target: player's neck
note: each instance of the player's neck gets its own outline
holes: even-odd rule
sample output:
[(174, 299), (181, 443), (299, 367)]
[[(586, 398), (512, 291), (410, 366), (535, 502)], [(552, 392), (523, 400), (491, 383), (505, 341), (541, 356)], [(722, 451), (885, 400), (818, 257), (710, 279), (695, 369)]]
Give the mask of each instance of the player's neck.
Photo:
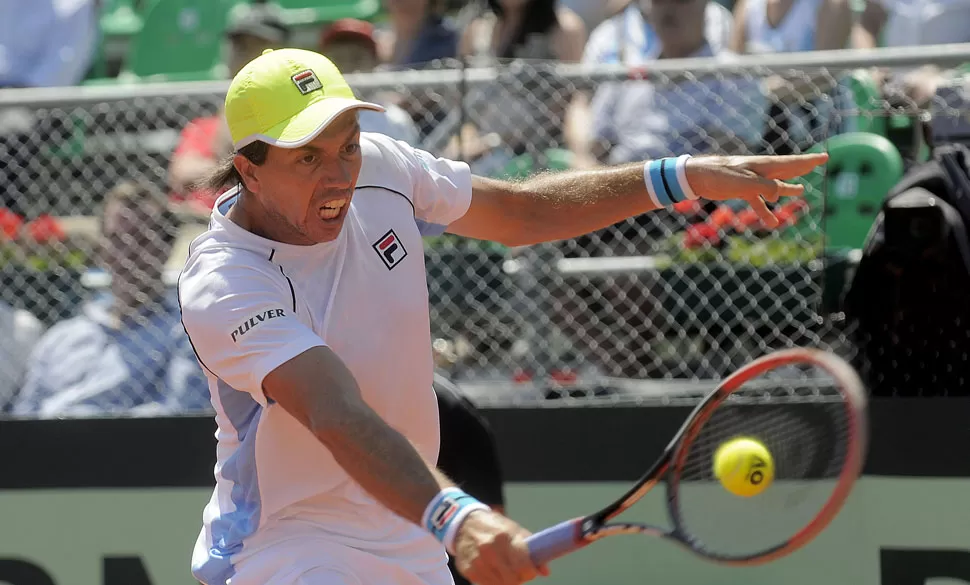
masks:
[(245, 189), (241, 189), (235, 202), (226, 214), (226, 218), (238, 226), (262, 238), (272, 241), (292, 245), (311, 245), (315, 242), (309, 241), (289, 228), (273, 213), (268, 212), (259, 202), (257, 198), (248, 193)]

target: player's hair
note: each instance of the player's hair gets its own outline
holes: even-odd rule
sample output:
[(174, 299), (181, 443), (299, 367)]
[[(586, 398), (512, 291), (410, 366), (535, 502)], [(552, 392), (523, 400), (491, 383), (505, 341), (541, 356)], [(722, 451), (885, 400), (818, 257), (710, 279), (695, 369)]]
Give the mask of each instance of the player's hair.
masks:
[[(232, 153), (222, 159), (211, 173), (193, 185), (193, 187), (218, 191), (224, 188), (236, 186), (244, 182), (234, 164), (234, 158), (236, 153)], [(269, 144), (262, 141), (257, 141), (239, 149), (238, 153), (257, 166), (265, 163), (269, 149)]]

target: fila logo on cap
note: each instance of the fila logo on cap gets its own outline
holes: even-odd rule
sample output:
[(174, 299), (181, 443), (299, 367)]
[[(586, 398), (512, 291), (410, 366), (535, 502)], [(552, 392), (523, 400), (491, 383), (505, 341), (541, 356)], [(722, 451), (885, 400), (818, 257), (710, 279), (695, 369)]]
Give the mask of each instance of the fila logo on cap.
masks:
[(400, 240), (391, 229), (373, 244), (373, 249), (377, 252), (388, 269), (392, 269), (402, 261), (407, 256), (407, 252)]
[(322, 89), (322, 84), (312, 70), (307, 69), (291, 76), (291, 79), (302, 94), (305, 95), (315, 90)]

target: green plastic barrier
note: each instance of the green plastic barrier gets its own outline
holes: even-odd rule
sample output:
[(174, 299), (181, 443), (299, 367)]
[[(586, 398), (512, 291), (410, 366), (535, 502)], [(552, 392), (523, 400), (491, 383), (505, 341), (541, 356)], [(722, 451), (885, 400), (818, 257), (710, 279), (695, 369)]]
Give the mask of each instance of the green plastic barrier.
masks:
[[(823, 174), (819, 170), (809, 178), (812, 204), (824, 204), (823, 225), (827, 252), (837, 252), (861, 248), (885, 197), (903, 176), (904, 162), (897, 148), (885, 137), (870, 133), (848, 133), (832, 137), (815, 150), (828, 152), (830, 157)], [(815, 199), (820, 195), (824, 195), (824, 200)]]

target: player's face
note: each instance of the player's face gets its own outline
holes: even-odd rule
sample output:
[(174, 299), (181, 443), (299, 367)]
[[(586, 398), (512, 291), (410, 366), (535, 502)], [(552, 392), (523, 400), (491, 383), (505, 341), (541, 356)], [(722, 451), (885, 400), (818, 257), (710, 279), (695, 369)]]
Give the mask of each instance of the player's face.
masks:
[(269, 230), (279, 241), (300, 245), (308, 245), (330, 241), (338, 236), (348, 212), (361, 167), (360, 130), (355, 111), (348, 111), (339, 117), (315, 139), (304, 147), (293, 149), (270, 147), (265, 163), (253, 168), (255, 192), (268, 216), (261, 221), (274, 223)]

